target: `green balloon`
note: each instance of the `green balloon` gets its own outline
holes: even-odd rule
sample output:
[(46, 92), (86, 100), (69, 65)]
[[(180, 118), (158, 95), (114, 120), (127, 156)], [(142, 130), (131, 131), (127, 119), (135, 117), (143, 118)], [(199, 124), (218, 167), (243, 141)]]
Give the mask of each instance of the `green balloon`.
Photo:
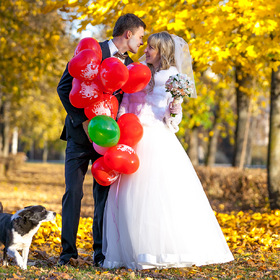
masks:
[(100, 146), (105, 147), (110, 147), (114, 146), (118, 143), (120, 136), (120, 130), (118, 125), (116, 121), (112, 118), (108, 116), (102, 115), (98, 115), (91, 119), (88, 126), (88, 132), (91, 139), (94, 143)]

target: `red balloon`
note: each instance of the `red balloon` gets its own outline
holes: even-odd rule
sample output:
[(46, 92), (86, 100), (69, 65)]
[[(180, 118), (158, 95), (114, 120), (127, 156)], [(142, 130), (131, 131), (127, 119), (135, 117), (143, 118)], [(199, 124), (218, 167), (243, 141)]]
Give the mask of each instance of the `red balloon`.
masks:
[(90, 49), (94, 51), (99, 59), (102, 60), (102, 51), (100, 46), (98, 42), (98, 41), (91, 37), (87, 37), (82, 39), (81, 39), (77, 46), (75, 50), (74, 55), (75, 56), (80, 52), (85, 49)]
[(116, 119), (117, 114), (119, 105), (117, 98), (115, 96), (108, 94), (103, 94), (103, 98), (94, 103), (90, 106), (85, 108), (84, 110), (85, 114), (89, 120), (98, 115), (104, 115), (114, 118), (112, 119)]
[(132, 93), (137, 92), (142, 90), (146, 87), (149, 82), (151, 78), (151, 72), (149, 68), (147, 66), (137, 62), (130, 64), (127, 66), (129, 73), (129, 77), (126, 83), (122, 86), (122, 90), (126, 93)]
[(94, 178), (97, 182), (98, 183), (103, 186), (107, 186), (111, 185), (114, 181), (116, 181), (119, 176), (119, 173), (111, 169), (106, 165), (104, 161), (104, 157), (103, 156), (99, 158), (92, 164), (91, 171)]
[(119, 118), (117, 122), (119, 126), (120, 130), (120, 138), (118, 144), (125, 144), (129, 146), (135, 146), (141, 139), (143, 135), (143, 128), (141, 123), (138, 117), (134, 114), (130, 113), (125, 113), (127, 114), (124, 114)]
[(112, 169), (120, 173), (129, 174), (136, 172), (139, 167), (139, 159), (133, 148), (123, 144), (116, 144), (118, 145), (112, 147), (105, 153), (104, 157), (104, 161), (107, 166)]
[(107, 103), (111, 111), (111, 117), (116, 120), (119, 107), (119, 103), (117, 98), (115, 96), (111, 95), (104, 94), (107, 99), (106, 101), (105, 99), (105, 103)]
[(93, 81), (82, 81), (78, 79), (74, 78), (72, 82), (72, 87), (71, 91), (69, 95), (69, 99), (71, 103), (74, 107), (80, 108), (84, 108), (89, 106), (95, 102), (101, 99), (103, 95), (102, 89)]
[(85, 49), (80, 52), (70, 60), (68, 66), (68, 70), (71, 76), (78, 79), (83, 80), (93, 80), (98, 75), (101, 59), (95, 51), (89, 49)]
[(107, 93), (111, 93), (121, 88), (126, 82), (128, 80), (129, 74), (127, 67), (118, 59), (114, 57), (109, 57), (102, 61), (101, 65), (100, 66), (100, 79)]
[(101, 81), (99, 73), (96, 78), (95, 77), (94, 82), (98, 85), (101, 90), (102, 88), (102, 90), (105, 94), (106, 91)]

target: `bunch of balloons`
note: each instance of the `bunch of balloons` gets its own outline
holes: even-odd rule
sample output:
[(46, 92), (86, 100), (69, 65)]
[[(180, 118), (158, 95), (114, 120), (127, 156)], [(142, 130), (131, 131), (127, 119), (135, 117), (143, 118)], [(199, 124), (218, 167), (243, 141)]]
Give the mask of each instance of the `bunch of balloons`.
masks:
[(123, 92), (130, 93), (141, 91), (148, 83), (151, 77), (151, 73), (148, 67), (139, 63), (135, 63), (125, 66), (118, 58), (112, 57), (107, 58), (102, 61), (102, 52), (99, 43), (93, 38), (89, 37), (81, 40), (75, 50), (74, 56), (70, 61), (68, 65), (69, 74), (73, 77), (72, 88), (68, 98), (74, 107), (83, 108), (86, 116), (90, 120), (88, 130), (94, 149), (103, 156), (94, 162), (91, 170), (94, 177), (100, 185), (107, 186), (113, 183), (118, 177), (120, 173), (129, 174), (133, 173), (139, 168), (139, 160), (137, 155), (132, 147), (138, 143), (143, 134), (143, 128), (137, 116), (133, 114), (123, 114), (116, 123), (116, 119), (119, 105), (116, 97), (112, 95), (114, 91), (121, 89)]
[(111, 57), (107, 58), (102, 61), (102, 52), (99, 44), (94, 38), (88, 37), (81, 40), (75, 50), (74, 56), (70, 61), (68, 65), (68, 71), (73, 78), (72, 87), (69, 97), (71, 103), (74, 107), (81, 108), (86, 108), (85, 111), (86, 114), (107, 115), (116, 118), (116, 112), (118, 108), (118, 104), (116, 98), (112, 96), (113, 92), (120, 89), (124, 92), (129, 93), (137, 92), (143, 89), (148, 83), (150, 81), (151, 75), (150, 69), (145, 65), (138, 63), (133, 63), (127, 66), (125, 66), (117, 57)]
[(99, 115), (95, 117), (90, 121), (88, 129), (90, 137), (93, 141), (93, 146), (96, 151), (103, 156), (96, 160), (92, 165), (91, 172), (96, 181), (101, 185), (106, 186), (110, 185), (115, 181), (116, 181), (120, 174), (131, 174), (137, 171), (139, 164), (139, 159), (133, 147), (140, 141), (143, 135), (143, 128), (138, 118), (135, 114), (127, 113), (121, 116), (116, 123), (111, 117)]

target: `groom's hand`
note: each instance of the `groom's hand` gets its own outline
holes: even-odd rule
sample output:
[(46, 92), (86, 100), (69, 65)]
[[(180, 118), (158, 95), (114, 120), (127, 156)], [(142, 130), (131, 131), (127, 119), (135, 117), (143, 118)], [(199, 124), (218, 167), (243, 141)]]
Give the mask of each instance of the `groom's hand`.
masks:
[(91, 141), (88, 131), (89, 120), (87, 120), (82, 123), (83, 127), (84, 130), (90, 142), (92, 143), (92, 139)]

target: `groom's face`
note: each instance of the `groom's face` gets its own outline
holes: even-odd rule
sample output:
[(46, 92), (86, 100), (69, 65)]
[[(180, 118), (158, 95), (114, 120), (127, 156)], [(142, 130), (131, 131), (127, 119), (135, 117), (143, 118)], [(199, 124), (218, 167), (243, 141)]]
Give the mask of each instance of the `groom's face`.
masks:
[(131, 33), (129, 38), (127, 42), (128, 48), (129, 51), (136, 54), (137, 53), (140, 46), (143, 45), (144, 28), (141, 26), (140, 26), (132, 32)]

